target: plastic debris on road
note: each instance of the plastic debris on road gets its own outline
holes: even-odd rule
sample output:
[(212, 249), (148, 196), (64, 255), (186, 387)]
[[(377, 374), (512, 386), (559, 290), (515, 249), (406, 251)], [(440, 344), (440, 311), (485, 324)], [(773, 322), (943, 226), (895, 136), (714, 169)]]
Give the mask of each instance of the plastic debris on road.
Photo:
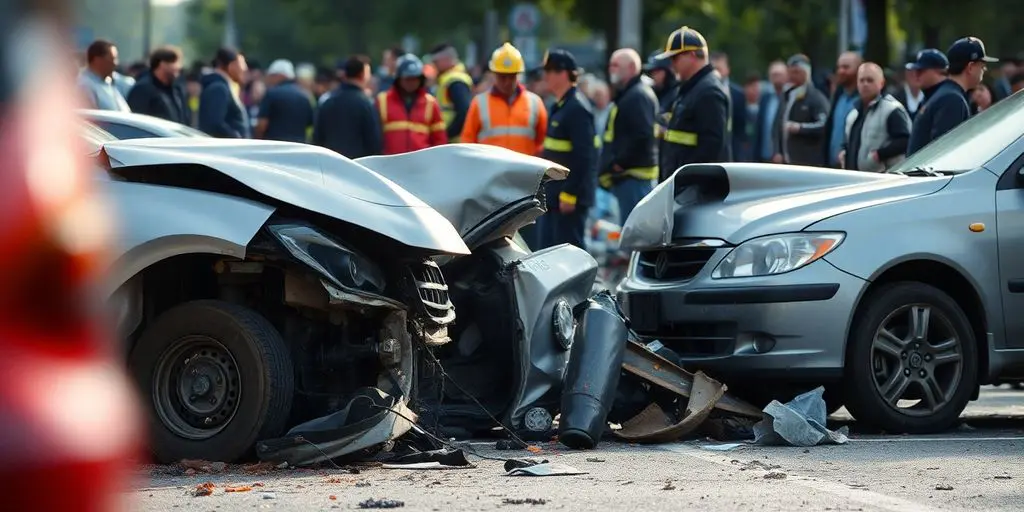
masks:
[(381, 499), (368, 499), (358, 504), (358, 508), (363, 509), (384, 509), (401, 508), (405, 506), (404, 501)]
[(701, 449), (711, 451), (730, 451), (744, 445), (744, 443), (729, 443), (725, 444), (707, 445), (700, 446)]
[(704, 423), (724, 394), (727, 387), (699, 371), (694, 375), (689, 394), (689, 399), (678, 420), (654, 402), (638, 415), (623, 424), (622, 429), (615, 432), (616, 436), (626, 441), (648, 443), (660, 443), (676, 441), (691, 434)]
[(805, 447), (827, 444), (843, 444), (848, 443), (847, 428), (843, 427), (837, 431), (830, 431), (825, 427), (827, 417), (826, 404), (823, 397), (824, 387), (819, 387), (813, 390), (798, 396), (786, 404), (774, 400), (763, 410), (764, 418), (754, 426), (755, 444), (764, 445), (783, 445)]
[(586, 472), (565, 464), (544, 462), (544, 463), (514, 468), (507, 472), (507, 476), (532, 476), (536, 477), (551, 476), (566, 476), (587, 474)]

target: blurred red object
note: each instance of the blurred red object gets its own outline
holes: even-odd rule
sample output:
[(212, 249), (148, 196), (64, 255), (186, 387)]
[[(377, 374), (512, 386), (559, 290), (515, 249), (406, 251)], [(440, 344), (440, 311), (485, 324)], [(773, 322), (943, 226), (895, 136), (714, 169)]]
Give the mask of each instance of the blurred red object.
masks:
[(94, 182), (75, 113), (77, 93), (69, 61), (71, 53), (61, 38), (68, 32), (60, 22), (57, 2), (26, 2), (31, 5), (22, 13), (9, 5), (0, 10), (0, 153), (0, 264), (0, 485), (6, 510), (113, 510), (125, 508), (132, 467), (141, 442), (139, 417), (113, 338), (105, 331), (97, 286), (110, 233), (110, 220), (93, 188)]

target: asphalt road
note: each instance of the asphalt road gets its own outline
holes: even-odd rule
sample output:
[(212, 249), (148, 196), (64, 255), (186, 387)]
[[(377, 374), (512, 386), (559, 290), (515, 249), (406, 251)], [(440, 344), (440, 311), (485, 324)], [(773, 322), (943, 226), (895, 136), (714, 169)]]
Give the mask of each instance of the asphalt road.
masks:
[[(574, 466), (587, 475), (543, 477), (506, 477), (499, 461), (478, 461), (473, 469), (418, 471), (372, 468), (353, 475), (337, 470), (283, 470), (254, 476), (237, 470), (215, 475), (164, 476), (159, 468), (140, 471), (138, 489), (126, 496), (130, 510), (200, 510), (205, 511), (262, 509), (288, 511), (357, 509), (360, 502), (373, 498), (404, 501), (404, 510), (444, 511), (521, 509), (573, 511), (614, 510), (699, 510), (731, 512), (739, 510), (908, 511), (1023, 511), (1024, 507), (1024, 392), (990, 388), (964, 413), (969, 425), (939, 436), (886, 436), (855, 433), (847, 445), (795, 448), (742, 446), (725, 452), (705, 449), (714, 442), (700, 441), (654, 446), (603, 444), (596, 451), (572, 452), (555, 445), (542, 445), (542, 454), (487, 451), (491, 443), (473, 444), (482, 453), (495, 456), (535, 456)], [(194, 486), (211, 480), (216, 486), (211, 496), (193, 497)], [(226, 493), (225, 486), (257, 484), (251, 491)], [(544, 500), (542, 505), (504, 503), (508, 500)]]

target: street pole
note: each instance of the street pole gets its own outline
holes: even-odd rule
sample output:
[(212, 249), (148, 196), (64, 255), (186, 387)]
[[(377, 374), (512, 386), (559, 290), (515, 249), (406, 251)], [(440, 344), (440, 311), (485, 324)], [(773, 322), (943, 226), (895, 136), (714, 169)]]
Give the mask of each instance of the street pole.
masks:
[(143, 59), (146, 59), (150, 53), (152, 41), (152, 19), (153, 9), (152, 0), (142, 0), (143, 18), (143, 39), (142, 43), (143, 49)]
[(619, 0), (619, 35), (618, 46), (621, 48), (632, 48), (642, 52), (642, 39), (641, 35), (642, 25), (642, 2), (639, 0)]
[(840, 0), (839, 24), (838, 37), (838, 54), (849, 50), (850, 36), (850, 21), (851, 5), (850, 0)]
[(235, 18), (235, 4), (234, 0), (227, 0), (225, 16), (225, 21), (223, 46), (229, 48), (237, 48), (237, 38)]

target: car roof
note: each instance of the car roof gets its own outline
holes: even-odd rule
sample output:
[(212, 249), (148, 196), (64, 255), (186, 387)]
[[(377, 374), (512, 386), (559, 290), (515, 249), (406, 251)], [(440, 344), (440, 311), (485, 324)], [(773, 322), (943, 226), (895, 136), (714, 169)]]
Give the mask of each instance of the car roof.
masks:
[(79, 109), (78, 114), (89, 122), (104, 122), (124, 124), (163, 136), (180, 136), (183, 129), (201, 133), (188, 126), (156, 117), (143, 114), (91, 109)]

